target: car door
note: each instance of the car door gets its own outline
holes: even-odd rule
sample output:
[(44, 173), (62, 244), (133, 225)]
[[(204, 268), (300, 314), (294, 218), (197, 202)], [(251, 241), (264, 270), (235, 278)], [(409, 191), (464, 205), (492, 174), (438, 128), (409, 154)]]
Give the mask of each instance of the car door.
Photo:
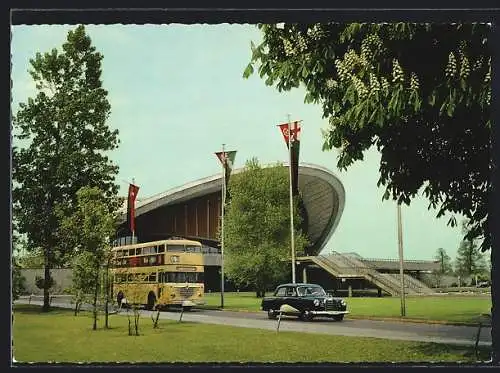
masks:
[(285, 303), (286, 301), (286, 294), (287, 288), (286, 286), (282, 286), (277, 289), (275, 294), (272, 309), (277, 310), (281, 307), (281, 305)]
[(296, 287), (294, 286), (288, 286), (287, 289), (286, 303), (290, 306), (294, 308), (299, 311), (301, 311), (303, 307), (301, 297), (298, 296)]

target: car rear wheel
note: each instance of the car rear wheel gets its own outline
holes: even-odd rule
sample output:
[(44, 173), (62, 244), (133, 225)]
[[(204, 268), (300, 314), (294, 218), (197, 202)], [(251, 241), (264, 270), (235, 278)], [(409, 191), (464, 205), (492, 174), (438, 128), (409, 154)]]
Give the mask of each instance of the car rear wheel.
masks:
[(271, 319), (276, 319), (277, 315), (276, 315), (275, 311), (270, 309), (269, 311), (268, 309), (268, 318)]
[(344, 318), (344, 314), (338, 314), (340, 315), (334, 315), (333, 318), (335, 321), (342, 321)]

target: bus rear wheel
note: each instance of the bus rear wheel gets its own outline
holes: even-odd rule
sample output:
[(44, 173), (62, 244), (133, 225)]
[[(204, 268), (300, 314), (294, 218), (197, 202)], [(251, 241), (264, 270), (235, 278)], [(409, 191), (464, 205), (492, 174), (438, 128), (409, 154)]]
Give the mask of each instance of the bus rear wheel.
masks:
[(156, 301), (156, 297), (154, 293), (152, 292), (151, 291), (148, 295), (146, 307), (147, 310), (153, 310), (155, 306)]

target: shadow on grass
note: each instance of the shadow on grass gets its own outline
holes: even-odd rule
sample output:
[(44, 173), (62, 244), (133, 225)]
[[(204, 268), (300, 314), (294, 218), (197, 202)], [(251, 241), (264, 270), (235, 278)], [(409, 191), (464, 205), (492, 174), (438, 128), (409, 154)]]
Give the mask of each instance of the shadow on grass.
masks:
[(13, 311), (17, 313), (30, 314), (74, 314), (74, 310), (70, 309), (51, 306), (47, 312), (42, 312), (42, 306), (38, 305), (20, 304), (15, 304), (12, 308)]
[(490, 358), (491, 349), (487, 347), (483, 346), (478, 346), (478, 354), (476, 358), (475, 350), (473, 345), (467, 346), (455, 345), (432, 343), (420, 343), (415, 349), (419, 352), (428, 356), (435, 356), (437, 357), (448, 354), (458, 355), (463, 357), (462, 361), (473, 362), (483, 362), (489, 360)]

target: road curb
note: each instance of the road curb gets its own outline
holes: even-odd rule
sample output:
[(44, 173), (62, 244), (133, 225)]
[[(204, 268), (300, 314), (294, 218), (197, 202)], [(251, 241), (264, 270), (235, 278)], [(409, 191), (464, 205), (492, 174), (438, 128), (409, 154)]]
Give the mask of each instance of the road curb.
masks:
[[(346, 315), (346, 319), (368, 320), (377, 321), (386, 321), (406, 323), (438, 324), (439, 325), (462, 326), (468, 326), (477, 327), (479, 323), (479, 319), (477, 323), (469, 322), (463, 322), (440, 320), (429, 320), (409, 318), (387, 317), (369, 316), (365, 316), (349, 314)], [(257, 314), (263, 311), (255, 311), (244, 309), (234, 309), (226, 308), (222, 309), (219, 307), (202, 307), (199, 309), (204, 309), (216, 311), (228, 311), (232, 312), (253, 313)]]
[[(351, 313), (351, 314), (346, 315), (346, 319), (368, 320), (377, 321), (385, 321), (407, 323), (415, 323), (444, 325), (457, 326), (467, 326), (478, 327), (480, 320), (474, 323), (470, 322), (463, 322), (440, 320), (429, 320), (409, 318), (391, 317), (368, 316), (356, 315)], [(203, 306), (198, 309), (203, 309), (217, 311), (241, 312), (244, 313), (253, 313), (258, 314), (263, 311), (256, 311), (245, 309), (238, 309), (226, 308), (222, 309), (216, 306)], [(64, 295), (59, 297), (66, 297)]]

